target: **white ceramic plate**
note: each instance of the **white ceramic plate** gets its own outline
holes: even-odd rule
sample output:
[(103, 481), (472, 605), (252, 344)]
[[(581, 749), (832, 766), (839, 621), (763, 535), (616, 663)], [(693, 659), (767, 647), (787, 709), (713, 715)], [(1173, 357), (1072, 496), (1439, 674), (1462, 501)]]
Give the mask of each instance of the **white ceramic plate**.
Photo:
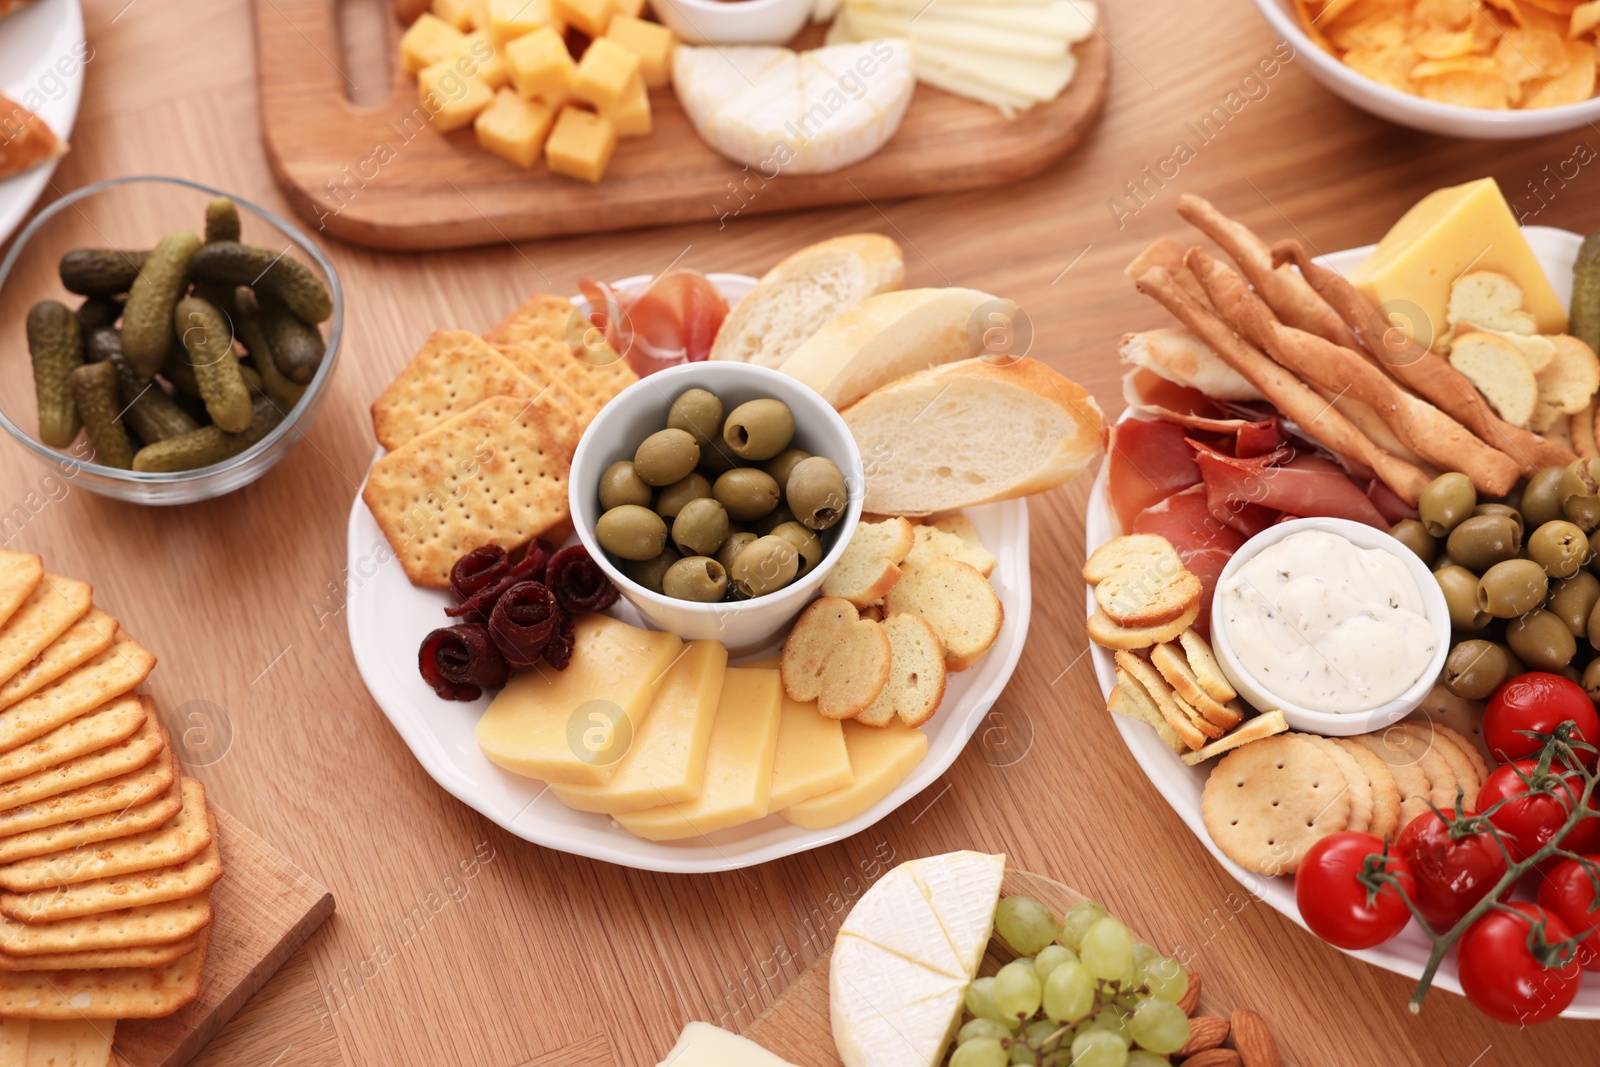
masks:
[[(0, 92), (17, 102), (31, 105), (29, 94), (36, 93), (40, 102), (34, 109), (63, 141), (70, 140), (86, 77), (83, 21), (78, 0), (43, 0), (0, 21)], [(48, 184), (57, 164), (52, 162), (0, 181), (0, 244), (9, 238)]]
[[(1201, 794), (1211, 765), (1190, 768), (1146, 725), (1121, 716), (1111, 717), (1140, 767), (1198, 839), (1248, 892), (1304, 927), (1294, 899), (1293, 879), (1286, 877), (1271, 879), (1249, 872), (1224, 856), (1212, 841), (1201, 818)], [(1576, 234), (1548, 227), (1528, 227), (1522, 230), (1564, 306), (1570, 302), (1572, 269), (1582, 238)], [(1373, 949), (1348, 953), (1364, 961), (1415, 979), (1421, 976), (1431, 949), (1428, 940), (1413, 922), (1398, 938)], [(1115, 522), (1106, 499), (1106, 469), (1103, 463), (1089, 499), (1085, 541), (1090, 552), (1115, 536)], [(1600, 983), (1588, 981), (1563, 1017), (1586, 1019), (1600, 1018)], [(1091, 647), (1098, 682), (1107, 697), (1115, 684), (1113, 656), (1107, 649)], [(1320, 256), (1318, 262), (1345, 273), (1366, 257), (1374, 245)], [(1442, 962), (1432, 989), (1462, 992), (1453, 955)], [(1087, 611), (1095, 611), (1092, 589), (1086, 595)]]
[[(448, 593), (411, 586), (358, 492), (348, 523), (347, 624), (357, 666), (371, 694), (428, 774), (455, 797), (514, 834), (547, 847), (631, 867), (675, 873), (695, 873), (738, 869), (812, 849), (851, 836), (869, 827), (927, 788), (954, 762), (1002, 692), (1022, 654), (1031, 615), (1028, 509), (1021, 500), (968, 509), (966, 513), (998, 562), (991, 579), (1004, 608), (1005, 624), (995, 645), (972, 669), (952, 675), (941, 708), (927, 726), (929, 753), (909, 777), (883, 801), (853, 820), (827, 830), (802, 830), (774, 816), (689, 841), (657, 843), (634, 838), (604, 815), (573, 812), (548, 795), (543, 782), (508, 773), (487, 760), (475, 741), (475, 727), (491, 696), (470, 703), (441, 701), (420, 677), (416, 653), (425, 634), (449, 621), (442, 611), (454, 601)], [(709, 276), (732, 302), (748, 291), (756, 279), (715, 273)], [(646, 624), (624, 600), (609, 612), (634, 625)], [(744, 663), (771, 657), (778, 645), (738, 658)]]

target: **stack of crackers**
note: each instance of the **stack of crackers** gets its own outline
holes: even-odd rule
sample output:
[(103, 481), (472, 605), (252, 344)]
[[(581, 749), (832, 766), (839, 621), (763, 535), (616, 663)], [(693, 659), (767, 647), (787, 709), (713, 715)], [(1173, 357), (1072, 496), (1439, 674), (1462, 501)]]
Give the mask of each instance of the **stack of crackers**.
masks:
[[(121, 630), (116, 620), (94, 606), (88, 584), (45, 572), (38, 555), (0, 551), (0, 1019), (140, 1019), (167, 1015), (193, 1000), (199, 991), (211, 913), (209, 890), (223, 873), (215, 828), (200, 782), (184, 777), (150, 699), (134, 692), (155, 665), (155, 657)], [(0, 1036), (0, 1047), (10, 1047), (19, 1029), (13, 1025)]]
[(436, 332), (372, 406), (375, 436), (390, 452), (372, 467), (362, 496), (413, 584), (447, 589), (450, 567), (467, 551), (492, 542), (512, 551), (541, 536), (563, 530), (568, 521), (567, 473), (577, 442), (602, 406), (638, 378), (624, 361), (605, 344), (586, 342), (588, 322), (569, 300), (538, 294), (483, 337), (460, 330)]

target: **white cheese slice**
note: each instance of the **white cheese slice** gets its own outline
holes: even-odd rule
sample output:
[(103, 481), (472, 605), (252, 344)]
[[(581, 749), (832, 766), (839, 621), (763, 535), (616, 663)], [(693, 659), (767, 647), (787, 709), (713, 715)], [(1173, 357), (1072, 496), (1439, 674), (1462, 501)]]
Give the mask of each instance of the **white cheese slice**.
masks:
[(873, 1015), (841, 1033), (835, 1030), (835, 1043), (844, 1067), (935, 1067), (944, 1062), (944, 1054), (958, 1027), (964, 1004), (964, 988), (957, 988), (934, 997), (902, 1005), (883, 1014)]
[(1000, 57), (981, 53), (970, 53), (940, 45), (918, 44), (915, 48), (916, 65), (919, 71), (927, 67), (933, 67), (960, 75), (1003, 92), (1040, 101), (1053, 100), (1071, 83), (1077, 67), (1077, 58), (1070, 53), (1057, 60), (1032, 60)]
[(926, 897), (942, 928), (968, 975), (976, 974), (992, 934), (994, 916), (1000, 893), (1006, 858), (1004, 854), (989, 855), (973, 851), (964, 851), (913, 861), (910, 865), (919, 887)]
[[(905, 1065), (928, 1067), (938, 1059), (925, 1051), (942, 1048), (954, 1013), (958, 1012), (968, 978), (938, 973), (877, 945), (846, 933), (837, 937), (830, 959), (830, 1019), (836, 1044), (846, 1067), (899, 1067)], [(889, 1016), (901, 1016), (904, 1030), (897, 1041), (884, 1043), (877, 1024)]]
[(1069, 46), (1065, 40), (1025, 31), (996, 28), (990, 25), (943, 19), (932, 15), (910, 15), (864, 4), (850, 6), (851, 23), (858, 37), (909, 37), (915, 46), (923, 43), (942, 44), (965, 50), (989, 53), (1012, 58), (1057, 59), (1067, 54)]
[(1074, 43), (1084, 40), (1093, 34), (1098, 21), (1098, 6), (1091, 0), (1036, 0), (1026, 3), (973, 0), (845, 0), (846, 10), (863, 9), (934, 17), (940, 20), (972, 23), (985, 26), (1053, 37)]
[(928, 64), (917, 64), (917, 74), (920, 81), (955, 95), (965, 96), (998, 109), (1008, 117), (1016, 113), (1026, 111), (1037, 104), (1037, 99), (1003, 91), (976, 80), (965, 74)]
[(891, 870), (872, 886), (848, 915), (840, 931), (876, 945), (909, 960), (954, 978), (965, 980), (970, 972), (954, 950), (928, 898), (914, 876), (911, 864), (903, 864)]
[(657, 1067), (795, 1067), (752, 1041), (704, 1022), (690, 1022), (684, 1028), (677, 1042)]

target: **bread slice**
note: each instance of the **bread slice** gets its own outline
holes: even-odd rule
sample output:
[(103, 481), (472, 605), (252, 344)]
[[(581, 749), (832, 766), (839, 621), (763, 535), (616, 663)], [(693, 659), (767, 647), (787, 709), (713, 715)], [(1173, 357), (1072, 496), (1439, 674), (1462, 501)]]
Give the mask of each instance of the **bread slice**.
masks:
[(1190, 609), (1171, 622), (1154, 626), (1138, 628), (1121, 626), (1102, 611), (1098, 611), (1088, 619), (1087, 633), (1091, 641), (1104, 647), (1117, 650), (1133, 650), (1147, 648), (1177, 638), (1195, 622), (1198, 617), (1200, 606), (1198, 600)]
[(1457, 326), (1458, 333), (1480, 332), (1499, 337), (1517, 350), (1532, 371), (1537, 375), (1546, 368), (1555, 357), (1556, 351), (1553, 338), (1536, 334), (1531, 335), (1496, 329), (1473, 323), (1462, 323)]
[(1574, 337), (1563, 335), (1549, 337), (1555, 352), (1554, 357), (1544, 369), (1536, 374), (1538, 397), (1529, 425), (1537, 432), (1545, 432), (1564, 416), (1575, 414), (1588, 406), (1600, 384), (1600, 361), (1586, 343)]
[(1174, 693), (1149, 662), (1131, 652), (1119, 651), (1115, 657), (1119, 684), (1137, 688), (1157, 709), (1163, 720), (1186, 748), (1193, 750), (1201, 748), (1207, 741), (1206, 735), (1196, 728), (1190, 717), (1181, 710), (1173, 699)]
[[(934, 523), (914, 526), (914, 545), (905, 560), (913, 566), (925, 566), (941, 558), (955, 559), (969, 564), (986, 577), (993, 572), (996, 561), (993, 555), (976, 539), (976, 535), (970, 540), (951, 530)], [(970, 530), (970, 524), (961, 516), (960, 520)]]
[(1513, 279), (1498, 272), (1485, 270), (1466, 273), (1452, 283), (1446, 311), (1447, 326), (1453, 331), (1462, 324), (1472, 324), (1522, 334), (1537, 334), (1537, 324), (1533, 315), (1523, 310), (1524, 292)]
[(1179, 634), (1178, 638), (1190, 670), (1194, 675), (1201, 689), (1219, 703), (1225, 704), (1238, 699), (1238, 694), (1221, 670), (1206, 639), (1191, 628)]
[(1119, 624), (1136, 628), (1160, 625), (1180, 616), (1199, 601), (1203, 591), (1199, 579), (1185, 568), (1175, 550), (1165, 538), (1151, 534), (1132, 534), (1113, 538), (1090, 555), (1082, 570), (1085, 580), (1094, 584), (1094, 593), (1098, 607)]
[(1448, 361), (1475, 385), (1503, 420), (1516, 426), (1527, 426), (1533, 416), (1538, 397), (1538, 386), (1534, 374), (1517, 350), (1506, 341), (1491, 334), (1470, 331), (1453, 338)]
[(904, 568), (900, 579), (885, 599), (886, 618), (905, 612), (920, 615), (932, 625), (946, 650), (946, 666), (953, 671), (966, 670), (994, 644), (1003, 624), (1003, 607), (988, 580), (967, 564), (945, 558), (923, 568)]
[(835, 237), (796, 251), (767, 272), (756, 286), (733, 308), (718, 332), (710, 354), (711, 359), (749, 362), (775, 369), (831, 319), (870, 296), (900, 288), (905, 274), (901, 249), (895, 241), (881, 234), (865, 233)]
[(1218, 356), (1204, 341), (1184, 327), (1163, 327), (1142, 332), (1125, 334), (1117, 352), (1122, 363), (1147, 370), (1166, 380), (1199, 390), (1217, 401), (1260, 402), (1263, 398), (1259, 390)]
[(843, 598), (823, 597), (812, 603), (799, 617), (785, 642), (780, 660), (780, 676), (786, 693), (797, 702), (817, 702), (819, 711), (828, 718), (851, 719), (871, 706), (889, 680), (892, 656), (891, 644), (881, 624), (860, 618), (855, 607)]
[(1175, 751), (1181, 753), (1187, 752), (1188, 748), (1161, 714), (1154, 701), (1138, 682), (1119, 669), (1116, 674), (1119, 684), (1115, 686), (1107, 702), (1107, 711), (1144, 722), (1155, 729), (1160, 739)]
[(1184, 702), (1208, 722), (1226, 730), (1238, 725), (1242, 718), (1240, 712), (1211, 697), (1200, 684), (1181, 647), (1175, 642), (1167, 642), (1153, 647), (1151, 658), (1153, 664)]
[(34, 111), (0, 94), (0, 179), (59, 158), (68, 151), (68, 147)]
[(834, 568), (823, 581), (822, 595), (843, 597), (860, 609), (879, 604), (900, 578), (900, 564), (912, 549), (914, 541), (914, 527), (904, 518), (894, 517), (875, 523), (861, 522)]
[(944, 649), (933, 626), (920, 616), (911, 614), (891, 614), (881, 624), (891, 646), (891, 663), (889, 679), (873, 704), (856, 716), (856, 721), (869, 726), (885, 726), (897, 716), (908, 726), (917, 728), (933, 716), (941, 701), (945, 690), (947, 674)]
[(842, 412), (864, 457), (870, 457), (864, 503), (867, 512), (922, 516), (1042, 492), (1061, 485), (1088, 465), (1101, 447), (1105, 434), (1104, 419), (1098, 404), (1081, 386), (1027, 357), (1002, 365), (971, 358), (921, 371), (875, 391)]
[(999, 315), (1020, 313), (1014, 304), (977, 290), (951, 287), (888, 292), (868, 297), (827, 322), (783, 363), (780, 370), (810, 386), (836, 407), (844, 408), (874, 390), (917, 371), (983, 354), (982, 324), (978, 311), (990, 304)]

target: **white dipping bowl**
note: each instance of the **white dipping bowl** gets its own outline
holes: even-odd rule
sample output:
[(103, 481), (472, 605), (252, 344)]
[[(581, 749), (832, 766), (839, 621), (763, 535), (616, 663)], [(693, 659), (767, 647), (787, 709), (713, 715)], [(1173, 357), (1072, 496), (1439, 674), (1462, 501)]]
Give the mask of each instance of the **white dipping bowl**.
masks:
[(717, 44), (781, 45), (795, 37), (805, 25), (813, 12), (814, 0), (653, 0), (653, 8), (663, 23), (685, 42), (692, 45)]
[[(1327, 736), (1349, 736), (1379, 730), (1400, 719), (1419, 706), (1435, 684), (1447, 658), (1452, 634), (1445, 596), (1427, 566), (1402, 543), (1383, 530), (1365, 524), (1337, 518), (1303, 518), (1277, 524), (1248, 540), (1232, 557), (1219, 578), (1212, 602), (1211, 635), (1213, 648), (1224, 675), (1243, 698), (1260, 711), (1280, 710), (1291, 729)], [(1368, 710), (1356, 712), (1325, 712), (1287, 702), (1259, 683), (1240, 661), (1233, 646), (1222, 609), (1221, 590), (1240, 568), (1263, 550), (1293, 534), (1305, 531), (1318, 531), (1340, 535), (1359, 548), (1385, 551), (1401, 559), (1419, 589), (1426, 618), (1435, 632), (1436, 650), (1413, 684), (1397, 698)]]
[[(621, 593), (653, 625), (689, 640), (715, 639), (737, 652), (766, 646), (816, 596), (825, 577), (837, 563), (859, 522), (864, 494), (864, 468), (854, 437), (835, 409), (809, 387), (772, 369), (738, 362), (708, 361), (679, 365), (642, 378), (605, 405), (580, 440), (569, 473), (570, 510), (580, 540)], [(845, 514), (833, 527), (819, 534), (828, 550), (818, 567), (782, 590), (749, 600), (702, 603), (681, 600), (653, 592), (629, 579), (598, 544), (594, 531), (601, 512), (597, 489), (601, 475), (614, 461), (631, 460), (641, 440), (666, 426), (670, 405), (684, 391), (699, 387), (713, 392), (723, 401), (725, 414), (745, 401), (772, 397), (789, 405), (797, 425), (791, 446), (833, 460), (844, 474), (850, 497)]]

